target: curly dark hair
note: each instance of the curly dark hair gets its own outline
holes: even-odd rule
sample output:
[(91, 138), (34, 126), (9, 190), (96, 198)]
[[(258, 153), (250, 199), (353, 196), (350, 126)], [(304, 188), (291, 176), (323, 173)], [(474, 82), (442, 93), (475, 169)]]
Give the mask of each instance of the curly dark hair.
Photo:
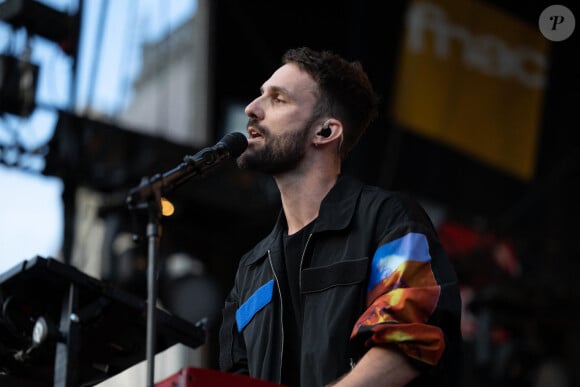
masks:
[(340, 120), (343, 124), (343, 141), (339, 155), (344, 159), (355, 145), (371, 122), (376, 118), (378, 101), (371, 83), (360, 62), (356, 61), (350, 62), (338, 55), (330, 51), (317, 51), (307, 47), (289, 49), (282, 57), (282, 64), (294, 63), (309, 74), (319, 86), (320, 92), (319, 98), (314, 111), (315, 117), (329, 116)]

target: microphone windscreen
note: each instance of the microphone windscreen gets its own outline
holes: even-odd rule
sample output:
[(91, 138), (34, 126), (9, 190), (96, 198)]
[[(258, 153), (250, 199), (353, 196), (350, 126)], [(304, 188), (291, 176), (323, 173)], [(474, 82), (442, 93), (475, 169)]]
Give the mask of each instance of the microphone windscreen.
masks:
[(228, 134), (224, 136), (220, 142), (227, 148), (232, 158), (236, 158), (242, 154), (246, 149), (248, 145), (248, 141), (245, 135), (239, 132), (234, 132)]

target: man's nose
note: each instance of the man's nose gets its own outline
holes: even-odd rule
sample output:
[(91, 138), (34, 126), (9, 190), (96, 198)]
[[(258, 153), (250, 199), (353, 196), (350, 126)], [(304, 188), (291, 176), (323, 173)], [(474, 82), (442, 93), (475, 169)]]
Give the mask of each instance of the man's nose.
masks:
[(248, 117), (256, 119), (263, 119), (264, 115), (263, 109), (261, 108), (259, 103), (260, 99), (260, 97), (258, 97), (248, 104), (245, 108), (245, 113)]

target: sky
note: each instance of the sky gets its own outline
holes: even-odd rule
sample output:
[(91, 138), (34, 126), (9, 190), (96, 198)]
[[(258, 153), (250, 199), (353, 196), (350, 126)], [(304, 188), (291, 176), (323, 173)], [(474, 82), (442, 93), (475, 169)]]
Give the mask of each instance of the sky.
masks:
[[(83, 111), (88, 110), (114, 115), (127, 106), (131, 95), (131, 83), (140, 70), (140, 48), (143, 43), (157, 40), (193, 15), (197, 5), (197, 0), (85, 0), (80, 41), (77, 80), (73, 88), (72, 60), (54, 43), (39, 37), (31, 36), (31, 61), (39, 66), (39, 76), (36, 94), (37, 107), (30, 117), (25, 119), (5, 114), (0, 116), (0, 143), (4, 146), (17, 143), (27, 152), (9, 150), (0, 151), (0, 237), (0, 274), (23, 261), (37, 256), (58, 257), (62, 244), (64, 223), (62, 216), (63, 208), (61, 196), (64, 186), (59, 178), (42, 175), (46, 145), (53, 135), (58, 116), (55, 109)], [(10, 25), (0, 21), (0, 54), (20, 55), (24, 50), (27, 35), (23, 30), (14, 31)], [(77, 0), (40, 0), (45, 4), (60, 11), (73, 12), (78, 8)], [(30, 153), (32, 149), (38, 149), (35, 155)]]

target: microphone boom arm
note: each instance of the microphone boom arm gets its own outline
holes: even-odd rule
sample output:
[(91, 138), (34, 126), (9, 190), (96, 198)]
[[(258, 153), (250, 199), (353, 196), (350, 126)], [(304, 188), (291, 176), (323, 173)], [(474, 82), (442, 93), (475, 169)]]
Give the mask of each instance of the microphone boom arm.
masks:
[[(150, 177), (144, 177), (138, 186), (131, 189), (127, 197), (127, 203), (130, 208), (139, 208), (145, 205), (151, 200), (156, 199), (157, 193), (161, 196), (173, 191), (190, 179), (196, 176), (200, 176), (210, 168), (204, 168), (198, 163), (193, 163), (189, 161), (184, 161), (174, 168), (162, 174), (158, 173)], [(193, 156), (187, 156), (183, 159), (185, 160)]]
[(212, 147), (206, 148), (193, 155), (188, 155), (184, 157), (183, 162), (171, 170), (161, 174), (156, 174), (149, 178), (143, 178), (138, 186), (131, 189), (127, 197), (127, 204), (130, 209), (145, 207), (150, 200), (159, 200), (160, 197), (172, 191), (193, 177), (198, 176), (202, 176), (223, 161), (230, 158), (239, 156), (247, 148), (247, 140), (245, 136), (240, 133), (229, 133), (222, 140)]

